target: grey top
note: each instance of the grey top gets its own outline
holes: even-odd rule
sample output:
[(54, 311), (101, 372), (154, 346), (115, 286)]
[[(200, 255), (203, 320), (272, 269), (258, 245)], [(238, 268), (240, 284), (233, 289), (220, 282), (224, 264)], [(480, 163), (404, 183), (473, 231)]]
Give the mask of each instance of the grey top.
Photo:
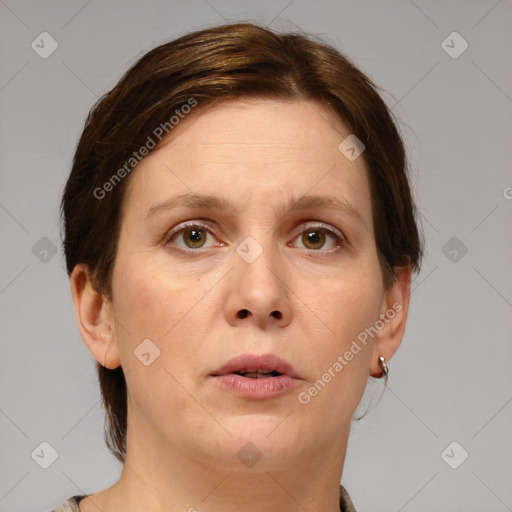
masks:
[(86, 495), (76, 495), (69, 498), (64, 502), (59, 505), (50, 512), (81, 512), (78, 504)]
[[(76, 495), (71, 497), (50, 512), (80, 512), (79, 503), (86, 495)], [(340, 512), (356, 512), (353, 504), (347, 492), (344, 487), (340, 483)]]

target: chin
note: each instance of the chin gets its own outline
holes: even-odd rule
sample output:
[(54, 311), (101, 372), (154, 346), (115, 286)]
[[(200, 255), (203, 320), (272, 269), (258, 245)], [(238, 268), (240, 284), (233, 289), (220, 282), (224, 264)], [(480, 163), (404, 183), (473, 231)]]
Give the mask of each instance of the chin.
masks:
[(227, 430), (232, 434), (233, 438), (226, 438), (232, 449), (237, 452), (248, 443), (252, 444), (268, 456), (273, 455), (277, 457), (282, 457), (290, 453), (290, 449), (297, 450), (297, 444), (302, 438), (297, 423), (287, 421), (286, 414), (282, 415), (263, 415), (253, 414), (231, 419), (227, 424)]

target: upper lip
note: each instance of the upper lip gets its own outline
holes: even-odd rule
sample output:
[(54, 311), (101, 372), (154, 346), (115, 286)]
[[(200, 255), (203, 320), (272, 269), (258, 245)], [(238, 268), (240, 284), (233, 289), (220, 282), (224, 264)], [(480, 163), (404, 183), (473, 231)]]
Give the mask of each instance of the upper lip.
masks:
[(275, 371), (296, 379), (302, 379), (293, 367), (281, 357), (270, 353), (258, 355), (252, 354), (242, 354), (234, 357), (224, 364), (212, 372), (212, 376), (220, 376), (230, 374), (236, 372), (257, 372), (259, 369), (269, 371)]

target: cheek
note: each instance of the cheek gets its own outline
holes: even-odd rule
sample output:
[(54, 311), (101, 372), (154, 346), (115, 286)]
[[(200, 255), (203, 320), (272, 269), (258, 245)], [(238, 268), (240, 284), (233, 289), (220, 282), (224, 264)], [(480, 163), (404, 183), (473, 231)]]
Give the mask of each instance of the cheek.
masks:
[(315, 314), (314, 318), (306, 308), (301, 320), (303, 332), (309, 333), (309, 341), (304, 350), (310, 354), (314, 344), (314, 357), (310, 362), (310, 367), (315, 369), (309, 376), (304, 402), (308, 402), (308, 411), (325, 415), (326, 408), (331, 410), (333, 421), (353, 412), (359, 403), (368, 379), (371, 355), (370, 344), (359, 341), (358, 336), (367, 328), (373, 325), (379, 315), (382, 299), (381, 275), (377, 266), (369, 265), (366, 271), (351, 269), (346, 273), (342, 272), (336, 278), (303, 284), (298, 294)]
[[(379, 313), (380, 300), (374, 282), (359, 280), (357, 287), (350, 288), (338, 286), (322, 287), (321, 300), (317, 300), (316, 307), (323, 323), (314, 337), (314, 341), (310, 340), (306, 349), (312, 355), (309, 366), (315, 369), (310, 375), (302, 394), (298, 398), (304, 413), (308, 414), (311, 418), (322, 417), (324, 431), (331, 431), (335, 437), (339, 431), (339, 423), (348, 422), (360, 402), (368, 380), (372, 352), (370, 343), (365, 344), (358, 341), (358, 335), (374, 323)], [(311, 343), (315, 344), (315, 350), (311, 352)], [(310, 301), (315, 300), (312, 293)]]
[[(378, 317), (382, 303), (382, 288), (380, 284), (381, 275), (370, 268), (366, 271), (357, 272), (351, 269), (327, 280), (301, 282), (298, 294), (304, 303), (315, 315), (315, 322), (323, 332), (322, 346), (338, 350), (343, 349), (346, 344), (351, 342), (361, 331), (373, 324)], [(309, 314), (309, 319), (313, 316)]]
[[(198, 362), (198, 352), (205, 333), (198, 333), (187, 322), (198, 308), (197, 304), (206, 291), (200, 289), (195, 279), (186, 279), (178, 280), (166, 274), (161, 276), (153, 266), (139, 262), (134, 258), (129, 265), (124, 265), (120, 260), (114, 288), (116, 292), (115, 303), (115, 314), (119, 322), (116, 331), (122, 366), (125, 374), (132, 407), (150, 416), (171, 415), (190, 407), (190, 395), (184, 390), (191, 387), (190, 381), (191, 368), (195, 368)], [(150, 353), (144, 363), (144, 353)]]
[(121, 351), (125, 357), (125, 362), (130, 366), (130, 356), (139, 344), (144, 340), (148, 338), (159, 348), (164, 356), (172, 343), (172, 351), (179, 351), (179, 347), (173, 342), (176, 332), (182, 328), (188, 314), (204, 293), (195, 281), (184, 279), (176, 279), (169, 271), (162, 273), (157, 268), (141, 258), (134, 257), (123, 261), (119, 259), (113, 281), (113, 287), (115, 291), (114, 306), (114, 312), (119, 327), (117, 333)]
[[(139, 258), (136, 254), (124, 262), (120, 260), (117, 272), (114, 276), (117, 280), (113, 283), (116, 294), (114, 303), (115, 313), (123, 327), (116, 330), (122, 364), (126, 372), (134, 368), (137, 378), (142, 371), (145, 379), (152, 380), (151, 387), (157, 389), (175, 382), (165, 370), (184, 384), (193, 384), (190, 369), (195, 368), (209, 368), (210, 361), (202, 361), (212, 350), (208, 342), (212, 337), (214, 320), (221, 313), (215, 308), (219, 307), (220, 301), (212, 305), (215, 295), (211, 290), (222, 276), (222, 272), (212, 274), (206, 278), (200, 278), (192, 274), (179, 274), (167, 264), (161, 264), (157, 258), (149, 258), (143, 252)], [(146, 368), (135, 355), (141, 351), (142, 342), (148, 338), (157, 348), (146, 342), (159, 356)], [(159, 379), (165, 379), (162, 384)], [(177, 388), (178, 393), (183, 390)]]

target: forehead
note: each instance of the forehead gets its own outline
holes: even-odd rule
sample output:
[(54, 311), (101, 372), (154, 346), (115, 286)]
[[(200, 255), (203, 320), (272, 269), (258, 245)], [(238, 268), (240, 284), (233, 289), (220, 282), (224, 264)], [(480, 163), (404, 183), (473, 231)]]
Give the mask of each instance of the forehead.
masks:
[[(344, 157), (337, 147), (351, 133), (340, 119), (318, 102), (245, 99), (222, 103), (197, 109), (180, 121), (159, 147), (139, 164), (132, 176), (124, 202), (148, 209), (153, 203), (184, 193), (235, 195), (246, 205), (250, 197), (261, 204), (261, 199), (286, 201), (290, 198), (309, 193), (338, 193), (364, 210), (371, 209), (365, 166), (362, 158), (351, 161)], [(366, 221), (371, 222), (366, 210)]]
[[(350, 132), (336, 115), (324, 105), (315, 101), (290, 101), (248, 98), (244, 99), (225, 101), (212, 106), (206, 106), (180, 121), (160, 147), (178, 150), (193, 147), (201, 148), (202, 152), (214, 152), (220, 156), (224, 156), (251, 154), (260, 163), (291, 154), (295, 151), (299, 151), (310, 158), (319, 158), (328, 150), (331, 156), (338, 155), (338, 145)], [(199, 156), (198, 152), (190, 156)]]

